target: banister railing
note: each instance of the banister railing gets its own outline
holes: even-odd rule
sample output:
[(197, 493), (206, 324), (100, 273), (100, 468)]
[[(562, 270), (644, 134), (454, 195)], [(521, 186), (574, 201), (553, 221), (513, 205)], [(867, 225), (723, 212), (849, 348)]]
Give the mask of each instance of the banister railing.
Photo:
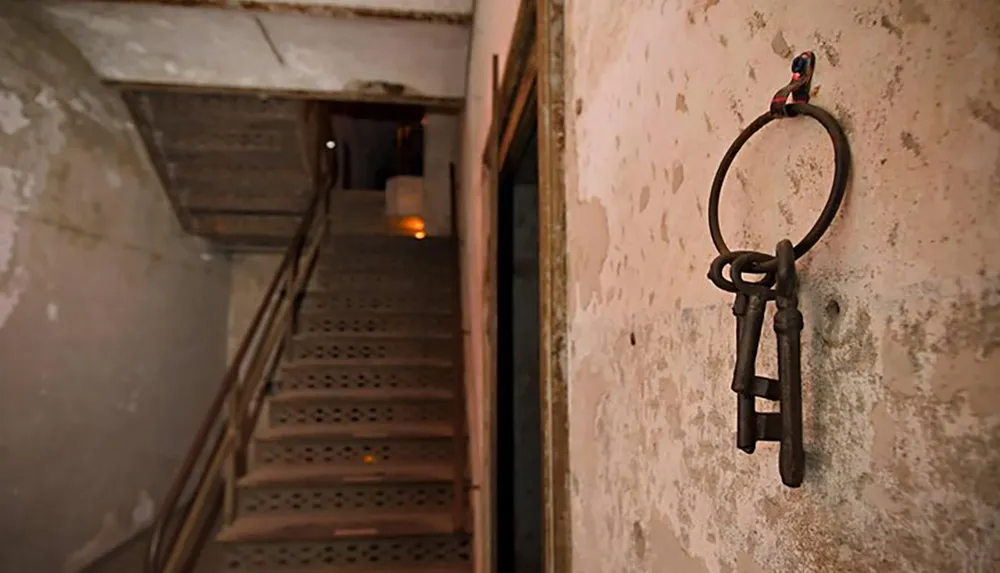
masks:
[(187, 573), (217, 521), (221, 504), (224, 523), (230, 523), (234, 517), (235, 483), (244, 474), (247, 443), (263, 402), (264, 391), (283, 353), (290, 351), (297, 313), (329, 224), (330, 193), (335, 182), (335, 173), (330, 173), (316, 189), (307, 211), (279, 266), (214, 398), (155, 520), (145, 562), (145, 573)]

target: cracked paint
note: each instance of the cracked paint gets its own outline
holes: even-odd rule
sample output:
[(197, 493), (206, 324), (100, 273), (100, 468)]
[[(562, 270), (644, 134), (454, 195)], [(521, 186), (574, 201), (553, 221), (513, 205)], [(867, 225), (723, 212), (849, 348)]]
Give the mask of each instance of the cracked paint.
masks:
[[(143, 2), (53, 4), (47, 8), (62, 31), (75, 42), (100, 76), (122, 81), (250, 88), (275, 91), (353, 92), (352, 82), (407, 86), (406, 94), (417, 94), (433, 99), (456, 99), (464, 96), (464, 77), (470, 33), (466, 26), (449, 23), (383, 18), (353, 18), (311, 17), (305, 14), (213, 8), (198, 9)], [(261, 33), (261, 26), (268, 30), (266, 39)]]
[[(679, 573), (990, 572), (1000, 569), (1000, 482), (995, 470), (1000, 462), (1000, 263), (994, 248), (1000, 241), (1000, 170), (1000, 97), (997, 93), (1000, 7), (994, 2), (909, 0), (853, 2), (850, 7), (811, 0), (794, 4), (639, 0), (618, 5), (572, 4), (567, 7), (567, 102), (587, 102), (566, 118), (568, 193), (569, 265), (569, 393), (574, 572), (675, 571)], [(801, 260), (806, 481), (800, 489), (788, 490), (778, 480), (776, 447), (764, 444), (750, 457), (734, 448), (735, 401), (729, 386), (735, 351), (731, 297), (709, 284), (704, 273), (715, 254), (705, 220), (706, 199), (718, 162), (736, 134), (767, 107), (771, 94), (788, 80), (789, 57), (812, 48), (819, 57), (814, 102), (843, 119), (851, 140), (855, 172), (841, 211), (824, 240)], [(771, 250), (780, 238), (802, 236), (820, 210), (832, 179), (830, 141), (815, 123), (792, 120), (769, 126), (750, 141), (733, 164), (720, 205), (722, 229), (731, 247)], [(768, 316), (757, 367), (762, 376), (775, 374), (774, 336)]]

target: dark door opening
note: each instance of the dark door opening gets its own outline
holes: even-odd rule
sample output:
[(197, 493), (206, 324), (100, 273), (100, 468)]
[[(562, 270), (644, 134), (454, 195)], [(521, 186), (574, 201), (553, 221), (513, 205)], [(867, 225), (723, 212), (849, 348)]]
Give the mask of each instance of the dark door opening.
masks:
[(539, 286), (537, 124), (533, 94), (529, 106), (522, 114), (499, 175), (497, 203), (497, 297), (496, 456), (495, 545), (496, 571), (507, 573), (540, 573), (543, 568), (543, 539), (539, 336), (540, 330)]

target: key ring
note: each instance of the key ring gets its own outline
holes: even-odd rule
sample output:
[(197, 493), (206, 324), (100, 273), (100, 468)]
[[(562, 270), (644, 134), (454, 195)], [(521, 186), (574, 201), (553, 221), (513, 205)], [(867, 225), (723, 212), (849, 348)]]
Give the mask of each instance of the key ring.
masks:
[[(768, 260), (771, 256), (754, 251), (731, 251), (716, 257), (712, 262), (707, 276), (714, 285), (721, 290), (732, 293), (742, 292), (741, 286), (735, 283), (735, 278), (733, 264), (740, 256), (750, 256), (762, 261)], [(761, 278), (752, 282), (743, 281), (740, 275), (741, 285), (752, 287), (769, 288), (775, 284), (775, 273), (765, 272)], [(734, 280), (726, 279), (722, 270), (727, 266), (731, 266), (730, 275)], [(757, 271), (742, 271), (745, 272), (754, 273)]]
[[(722, 234), (719, 219), (719, 205), (723, 184), (733, 161), (748, 140), (765, 126), (775, 120), (802, 115), (813, 118), (823, 126), (833, 142), (835, 170), (831, 190), (825, 205), (818, 219), (806, 234), (794, 247), (795, 260), (801, 258), (819, 241), (834, 219), (844, 196), (849, 176), (851, 159), (848, 141), (838, 121), (824, 109), (805, 102), (786, 103), (780, 108), (780, 94), (792, 86), (792, 93), (799, 93), (809, 85), (802, 86), (802, 78), (793, 77), (793, 81), (779, 92), (772, 101), (771, 109), (757, 118), (743, 130), (729, 148), (720, 163), (712, 183), (708, 207), (708, 225), (713, 242), (720, 255), (729, 255), (731, 252)], [(750, 263), (745, 271), (755, 273), (773, 273), (777, 268), (777, 259), (769, 255), (767, 261)], [(775, 112), (775, 108), (780, 109), (783, 113)], [(811, 65), (809, 76), (811, 80)]]

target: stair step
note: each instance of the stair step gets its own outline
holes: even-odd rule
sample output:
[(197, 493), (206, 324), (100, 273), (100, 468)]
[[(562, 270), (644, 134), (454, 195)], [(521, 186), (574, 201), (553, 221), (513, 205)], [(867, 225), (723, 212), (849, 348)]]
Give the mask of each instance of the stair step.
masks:
[(240, 488), (237, 497), (237, 511), (240, 516), (271, 514), (297, 514), (334, 512), (369, 517), (407, 512), (447, 511), (454, 507), (454, 482), (437, 480), (428, 482), (365, 482), (310, 485), (306, 484), (291, 484)]
[(470, 571), (472, 552), (470, 535), (464, 534), (439, 534), (401, 537), (369, 538), (346, 538), (309, 542), (254, 542), (232, 543), (226, 545), (228, 570), (244, 573), (391, 573), (464, 573)]
[(421, 367), (450, 368), (452, 364), (451, 360), (433, 359), (402, 359), (389, 357), (391, 358), (353, 358), (333, 359), (329, 358), (313, 359), (302, 359), (285, 362), (285, 368), (308, 367), (321, 367), (326, 368), (371, 366), (378, 367)]
[(362, 438), (317, 436), (288, 438), (266, 441), (254, 441), (251, 460), (253, 470), (277, 465), (310, 466), (332, 464), (355, 467), (359, 469), (385, 465), (437, 463), (450, 465), (456, 453), (454, 439), (450, 437), (422, 437)]
[(291, 439), (328, 438), (335, 439), (351, 438), (360, 439), (401, 438), (444, 438), (453, 436), (453, 426), (446, 422), (424, 422), (422, 423), (370, 423), (340, 424), (288, 424), (275, 427), (263, 428), (256, 433), (255, 439), (261, 442)]
[(346, 389), (307, 389), (283, 390), (270, 397), (271, 404), (335, 401), (384, 401), (413, 400), (417, 401), (452, 400), (455, 395), (452, 390), (444, 388), (348, 388)]
[(383, 399), (374, 400), (353, 400), (271, 401), (268, 416), (269, 423), (275, 428), (289, 425), (312, 424), (382, 424), (388, 426), (399, 424), (413, 424), (447, 422), (453, 418), (453, 403), (449, 401), (435, 400), (413, 400), (391, 401)]
[(404, 276), (373, 272), (357, 272), (353, 273), (335, 274), (330, 273), (322, 274), (318, 273), (314, 274), (307, 289), (309, 293), (323, 294), (328, 293), (355, 291), (359, 289), (369, 289), (381, 292), (391, 292), (406, 291), (416, 289), (431, 289), (442, 294), (446, 293), (456, 296), (458, 289), (458, 284), (455, 280), (445, 281), (439, 276), (422, 276), (418, 275)]
[(458, 341), (450, 338), (397, 337), (388, 337), (341, 335), (311, 335), (306, 337), (299, 337), (294, 340), (291, 347), (291, 360), (296, 362), (318, 360), (392, 360), (409, 364), (419, 363), (423, 361), (438, 361), (447, 365), (455, 357)]
[(357, 566), (310, 568), (293, 568), (279, 567), (264, 569), (255, 568), (251, 569), (231, 569), (227, 571), (238, 571), (242, 573), (474, 573), (471, 563), (459, 563), (457, 564), (444, 564), (416, 565), (396, 564), (389, 566), (367, 564), (363, 566)]
[(307, 294), (302, 302), (301, 311), (310, 313), (321, 312), (356, 312), (391, 313), (450, 314), (458, 308), (458, 296), (453, 292), (436, 292), (432, 287), (427, 287), (391, 291), (370, 289), (349, 291), (345, 290)]
[(321, 297), (308, 297), (303, 300), (300, 312), (304, 314), (361, 312), (377, 315), (415, 314), (432, 315), (453, 315), (458, 305), (457, 301), (451, 300), (435, 300), (424, 297), (414, 296), (392, 300), (382, 297), (377, 300), (373, 296), (366, 300), (358, 300), (362, 297), (355, 298), (333, 295)]
[(318, 485), (391, 482), (400, 483), (447, 481), (452, 480), (454, 468), (450, 464), (440, 463), (390, 463), (386, 464), (351, 465), (347, 464), (277, 464), (254, 469), (239, 481), (239, 487), (257, 487), (295, 485)]
[(412, 364), (394, 365), (380, 364), (368, 362), (348, 364), (343, 363), (332, 365), (327, 363), (302, 362), (298, 363), (286, 363), (280, 371), (277, 386), (280, 392), (295, 390), (388, 389), (429, 389), (454, 388), (462, 379), (450, 363), (446, 364), (416, 365)]
[(450, 510), (437, 512), (426, 511), (391, 514), (354, 515), (343, 512), (288, 514), (270, 514), (239, 516), (219, 533), (217, 540), (224, 543), (243, 542), (300, 542), (379, 537), (393, 537), (448, 534), (454, 531)]
[(334, 334), (353, 335), (358, 334), (408, 336), (451, 336), (456, 334), (457, 326), (454, 315), (449, 313), (392, 312), (328, 311), (326, 312), (301, 312), (299, 320), (299, 333), (307, 335)]

